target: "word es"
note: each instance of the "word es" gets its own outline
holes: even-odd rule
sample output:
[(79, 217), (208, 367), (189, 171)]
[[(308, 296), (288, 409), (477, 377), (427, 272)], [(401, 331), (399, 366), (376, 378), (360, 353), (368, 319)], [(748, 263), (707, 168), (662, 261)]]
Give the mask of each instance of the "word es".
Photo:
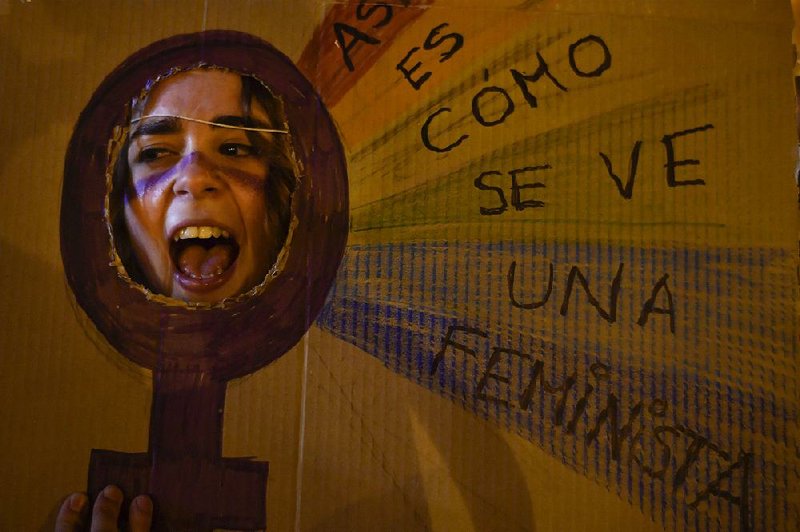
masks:
[[(445, 51), (441, 52), (438, 62), (443, 63), (447, 61), (463, 47), (464, 41), (464, 36), (453, 31), (440, 36), (440, 31), (448, 27), (449, 23), (442, 23), (431, 30), (428, 35), (423, 44), (424, 50), (429, 51), (433, 50), (444, 44), (449, 44), (449, 48)], [(426, 71), (415, 77), (412, 76), (424, 65), (421, 61), (416, 61), (410, 68), (407, 64), (411, 58), (421, 49), (418, 47), (412, 47), (396, 67), (415, 90), (420, 90), (421, 86), (431, 77), (432, 72)]]
[[(575, 75), (581, 77), (598, 77), (611, 67), (612, 57), (608, 46), (601, 37), (591, 34), (577, 40), (569, 45), (568, 52), (569, 65)], [(508, 91), (501, 86), (486, 86), (473, 96), (471, 103), (472, 116), (478, 124), (484, 127), (493, 127), (501, 124), (515, 111), (516, 105)], [(525, 101), (530, 108), (538, 108), (538, 100), (531, 90), (530, 85), (545, 77), (557, 88), (563, 92), (567, 92), (568, 88), (552, 74), (544, 57), (537, 50), (536, 55), (538, 65), (533, 73), (528, 74), (515, 69), (509, 70), (514, 82), (519, 88)], [(430, 129), (434, 121), (443, 114), (453, 112), (450, 107), (442, 107), (433, 112), (425, 121), (421, 129), (422, 144), (431, 151), (441, 153), (451, 151), (463, 143), (470, 135), (465, 133), (453, 140), (446, 143), (434, 143), (431, 138)], [(600, 60), (591, 65), (579, 64), (578, 52), (590, 48), (597, 48), (600, 53)], [(493, 115), (484, 111), (484, 102), (498, 98), (504, 101), (501, 112)], [(488, 82), (489, 71), (484, 69), (484, 81)]]
[[(640, 471), (643, 481), (660, 482), (665, 490), (684, 499), (690, 510), (717, 499), (733, 506), (741, 530), (748, 531), (751, 523), (748, 484), (752, 454), (744, 451), (730, 452), (698, 431), (669, 419), (670, 404), (661, 398), (629, 400), (627, 409), (611, 385), (613, 374), (609, 366), (599, 361), (590, 364), (589, 369), (572, 369), (558, 381), (547, 377), (559, 373), (548, 367), (544, 359), (510, 347), (492, 344), (489, 330), (463, 325), (450, 325), (433, 360), (431, 374), (441, 373), (440, 379), (448, 379), (444, 375), (468, 364), (477, 366), (476, 371), (462, 370), (464, 376), (475, 375), (465, 383), (465, 393), (480, 401), (532, 417), (538, 413), (548, 422), (588, 448), (596, 446), (598, 451), (604, 450), (621, 467)], [(677, 413), (672, 417), (685, 418)]]

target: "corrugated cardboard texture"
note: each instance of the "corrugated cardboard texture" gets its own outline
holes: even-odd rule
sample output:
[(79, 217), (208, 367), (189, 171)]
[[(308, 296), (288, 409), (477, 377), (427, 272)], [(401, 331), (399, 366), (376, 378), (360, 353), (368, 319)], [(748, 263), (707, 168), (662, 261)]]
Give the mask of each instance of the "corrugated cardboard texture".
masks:
[[(129, 55), (157, 39), (205, 29), (234, 29), (263, 37), (295, 60), (317, 87), (339, 128), (348, 159), (352, 219), (348, 248), (326, 308), (304, 340), (276, 363), (228, 385), (223, 456), (254, 456), (270, 462), (267, 508), (269, 530), (643, 530), (654, 529), (796, 530), (800, 524), (798, 491), (797, 238), (790, 7), (788, 1), (694, 2), (524, 2), (430, 1), (392, 8), (316, 1), (56, 2), (0, 0), (0, 250), (0, 413), (0, 530), (49, 530), (64, 495), (85, 488), (89, 453), (93, 447), (138, 453), (146, 449), (152, 376), (114, 351), (73, 302), (59, 257), (58, 208), (65, 150), (76, 119), (101, 79)], [(337, 45), (335, 22), (380, 42), (351, 42), (353, 32)]]

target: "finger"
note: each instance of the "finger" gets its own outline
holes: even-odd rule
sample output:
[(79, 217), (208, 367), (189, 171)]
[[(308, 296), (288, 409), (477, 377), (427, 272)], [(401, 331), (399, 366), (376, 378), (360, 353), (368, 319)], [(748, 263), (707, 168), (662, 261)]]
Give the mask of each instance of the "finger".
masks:
[(118, 521), (123, 495), (119, 488), (110, 484), (99, 494), (94, 504), (92, 515), (92, 519), (91, 532), (116, 532), (118, 529)]
[(150, 532), (153, 513), (153, 507), (151, 499), (145, 495), (140, 495), (133, 500), (130, 506), (129, 519), (129, 526), (130, 532)]
[(56, 519), (55, 532), (76, 532), (82, 529), (85, 519), (88, 500), (87, 496), (81, 493), (74, 493), (65, 499), (61, 506)]

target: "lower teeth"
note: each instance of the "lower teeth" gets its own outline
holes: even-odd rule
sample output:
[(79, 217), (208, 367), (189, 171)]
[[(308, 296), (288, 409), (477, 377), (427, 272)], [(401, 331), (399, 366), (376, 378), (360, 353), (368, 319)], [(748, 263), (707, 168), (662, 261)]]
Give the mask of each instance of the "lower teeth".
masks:
[(220, 275), (223, 273), (223, 269), (220, 267), (213, 272), (208, 273), (199, 275), (191, 272), (182, 272), (190, 277), (195, 280), (207, 280)]

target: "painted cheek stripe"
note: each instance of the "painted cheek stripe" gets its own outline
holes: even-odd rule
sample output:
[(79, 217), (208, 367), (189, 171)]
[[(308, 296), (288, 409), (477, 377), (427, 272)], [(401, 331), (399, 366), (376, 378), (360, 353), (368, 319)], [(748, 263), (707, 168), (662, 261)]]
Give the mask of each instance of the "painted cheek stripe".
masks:
[(155, 187), (170, 181), (176, 173), (180, 170), (180, 166), (183, 161), (183, 159), (179, 164), (164, 171), (151, 174), (144, 178), (133, 183), (133, 189), (137, 198), (141, 198)]

